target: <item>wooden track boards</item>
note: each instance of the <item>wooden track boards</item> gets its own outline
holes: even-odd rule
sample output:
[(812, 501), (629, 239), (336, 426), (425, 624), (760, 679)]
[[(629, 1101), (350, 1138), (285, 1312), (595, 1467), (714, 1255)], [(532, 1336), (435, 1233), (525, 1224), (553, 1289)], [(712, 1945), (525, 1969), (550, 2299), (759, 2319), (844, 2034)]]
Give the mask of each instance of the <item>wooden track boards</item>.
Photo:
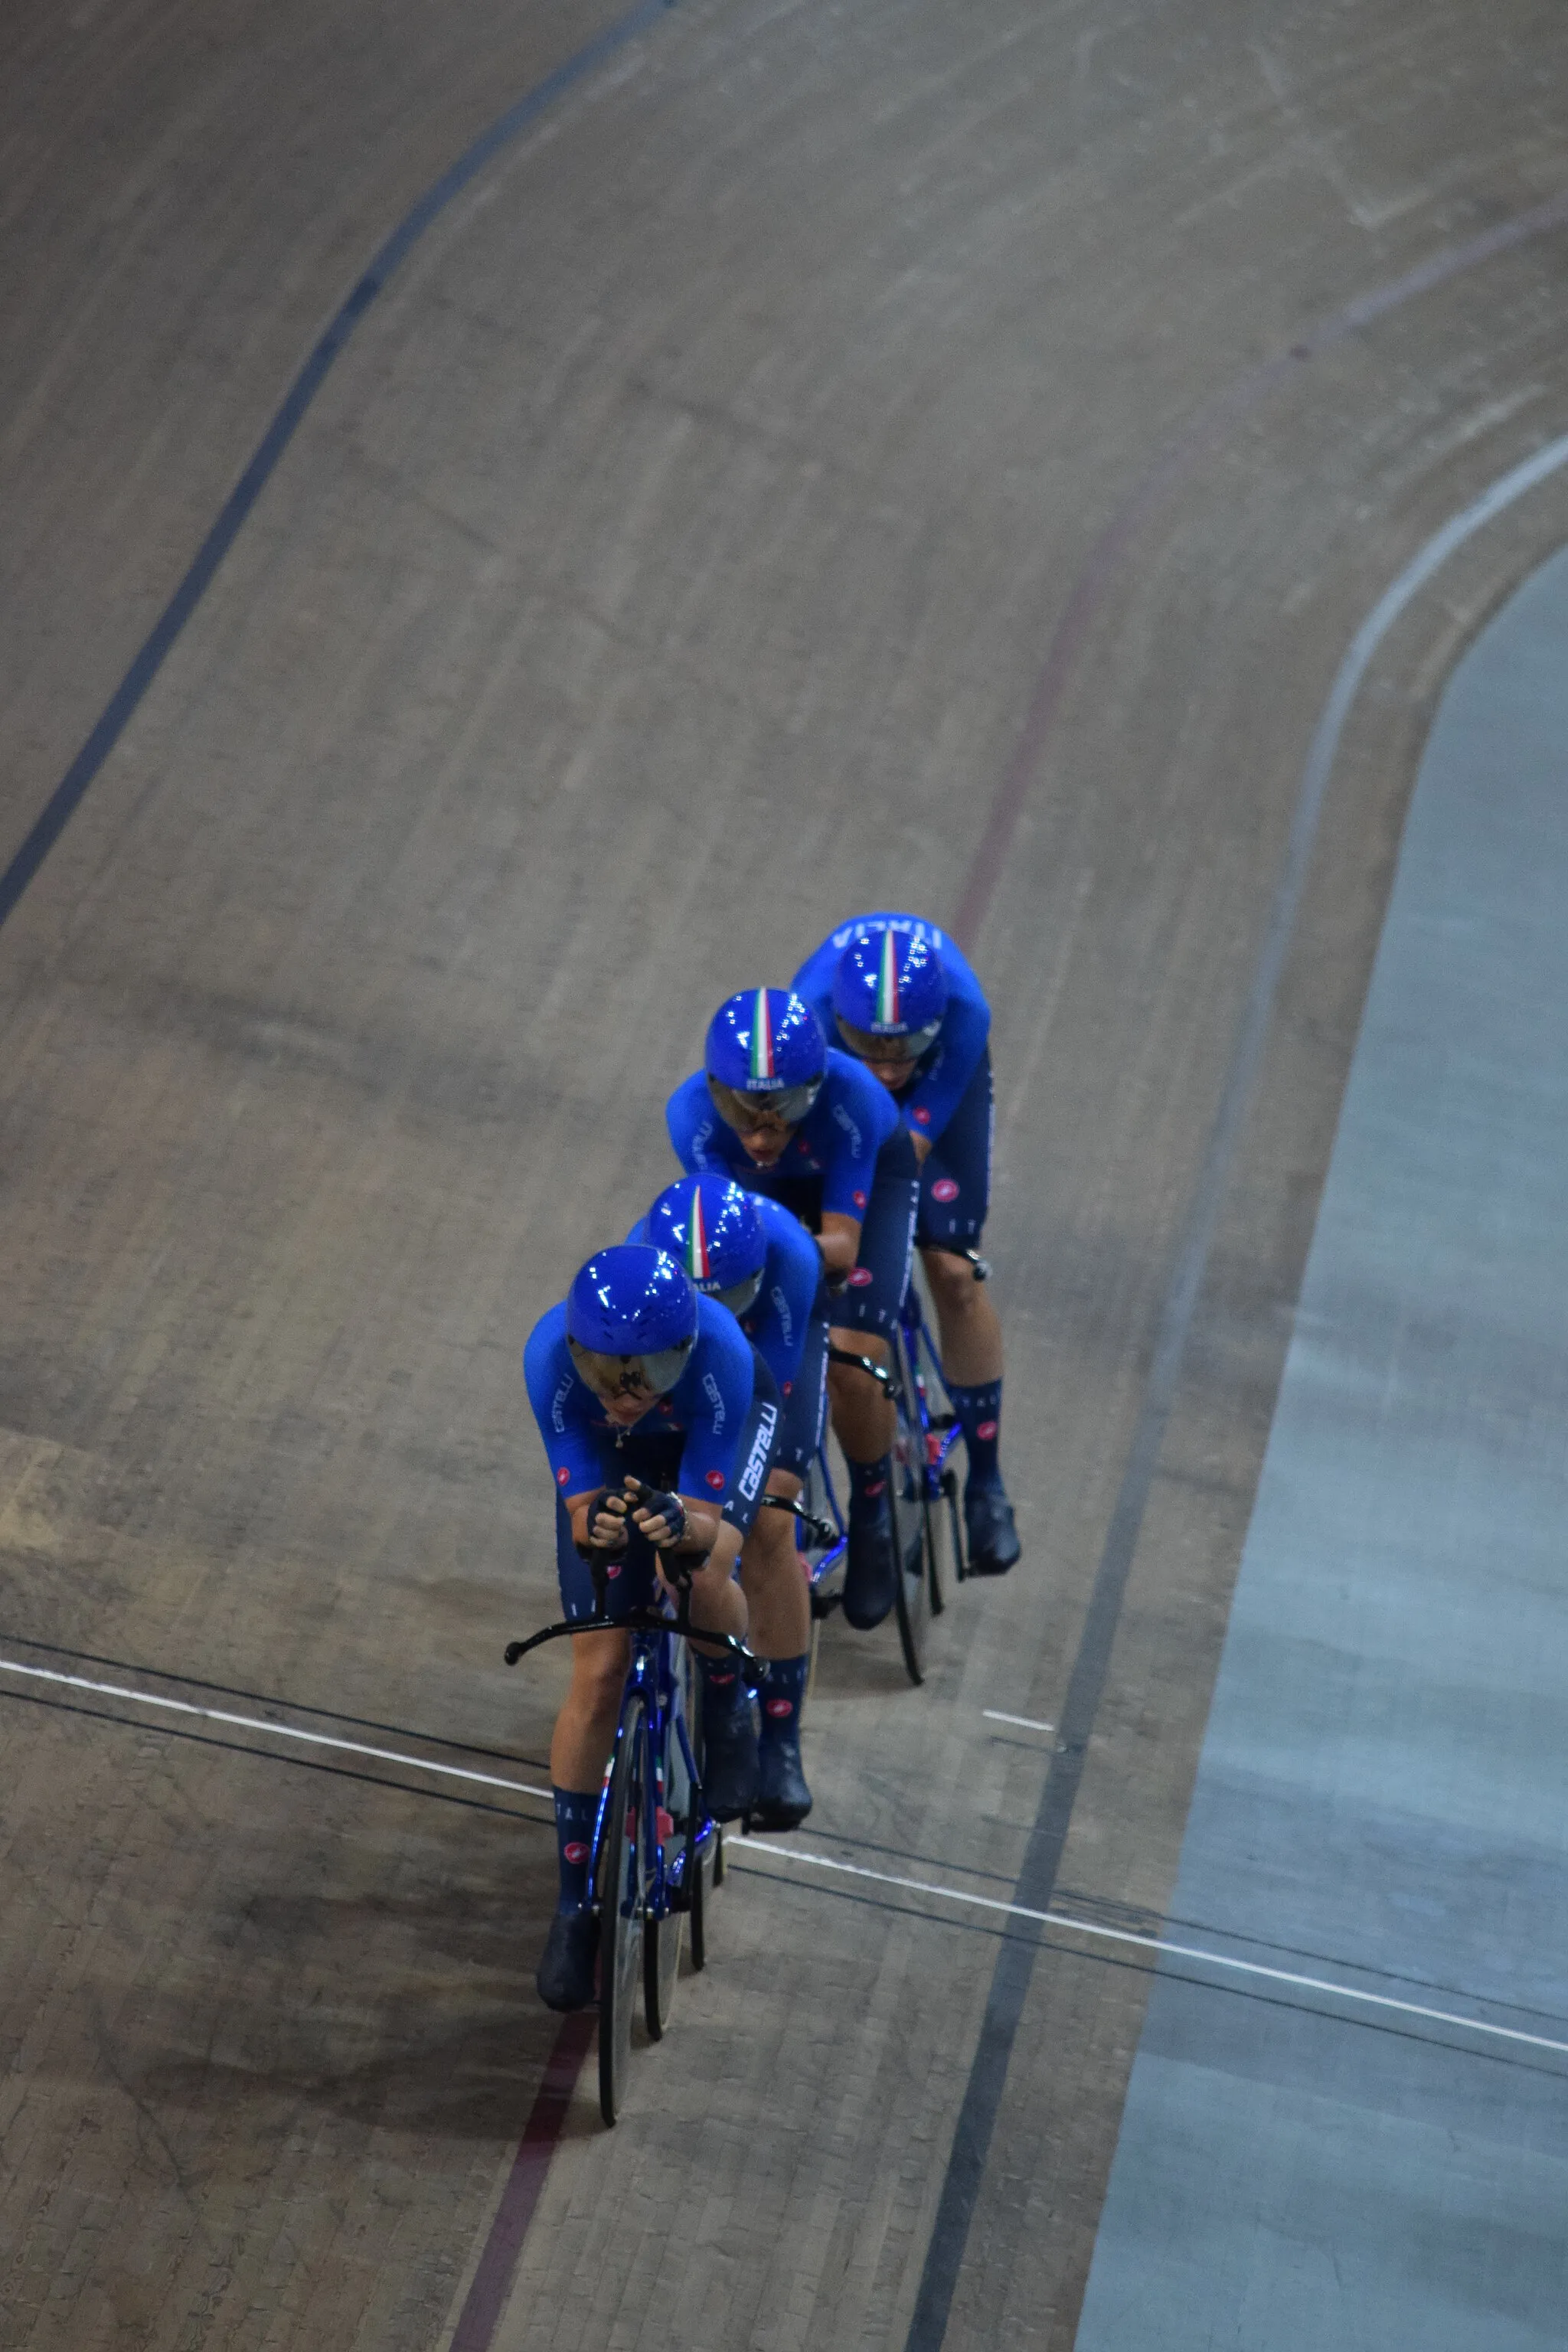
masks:
[[(539, 1757), (559, 1665), (509, 1678), (504, 1637), (539, 1621), (552, 1591), (542, 1475), (516, 1352), (532, 1318), (665, 1178), (666, 1088), (691, 1066), (710, 1005), (752, 978), (781, 979), (831, 918), (891, 896), (943, 915), (1008, 769), (1053, 628), (1100, 533), (1185, 421), (1307, 326), (1568, 184), (1551, 8), (695, 5), (565, 104), (433, 233), (342, 362), (121, 750), (0, 940), (0, 1630)], [(1000, 1267), (1012, 1349), (1007, 1454), (1029, 1551), (1011, 1584), (964, 1592), (904, 1687), (889, 1637), (834, 1630), (813, 1709), (822, 1830), (1006, 1890), (1039, 1792), (1042, 1745), (984, 1706), (1054, 1720), (1136, 1409), (1169, 1254), (1206, 1138), (1288, 824), (1306, 741), (1363, 612), (1423, 538), (1546, 432), (1563, 430), (1561, 238), (1449, 279), (1286, 377), (1155, 504), (1107, 572), (977, 947), (998, 1007)], [(548, 1834), (490, 1814), (17, 1702), (5, 1703), (3, 2343), (421, 2351), (439, 2339), (552, 2039), (530, 1978), (553, 1871)], [(566, 11), (26, 12), (1, 77), (13, 202), (6, 282), (25, 299), (0, 444), (7, 856), (96, 715), (275, 402), (371, 246), (458, 147), (584, 35)], [(899, 2347), (990, 1974), (986, 1931), (736, 1871), (715, 1944), (612, 2139), (574, 2115), (495, 2341), (509, 2347)], [(1380, 665), (1333, 801), (1068, 1849), (1066, 1883), (1125, 1907), (1159, 1906), (1170, 1879), (1235, 1561), (1423, 714), (1455, 646), (1568, 518), (1559, 490), (1477, 546)], [(948, 2341), (1068, 2346), (1142, 2001), (1135, 1974), (1053, 1956), (1039, 1966)]]

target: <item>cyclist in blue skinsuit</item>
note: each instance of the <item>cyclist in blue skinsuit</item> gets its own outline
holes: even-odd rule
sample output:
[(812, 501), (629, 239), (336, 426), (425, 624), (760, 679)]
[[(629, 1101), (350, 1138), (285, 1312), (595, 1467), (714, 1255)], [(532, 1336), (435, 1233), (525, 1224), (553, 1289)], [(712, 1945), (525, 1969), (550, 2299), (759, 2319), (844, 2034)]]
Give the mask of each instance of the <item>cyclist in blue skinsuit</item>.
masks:
[[(780, 1417), (773, 1377), (726, 1307), (697, 1295), (675, 1259), (654, 1247), (621, 1245), (600, 1252), (579, 1270), (565, 1301), (541, 1318), (524, 1349), (524, 1377), (557, 1489), (557, 1559), (565, 1617), (594, 1615), (603, 1592), (605, 1614), (618, 1616), (655, 1597), (666, 1552), (690, 1567), (692, 1622), (717, 1633), (745, 1633), (745, 1600), (732, 1575), (739, 1551), (760, 1502)], [(587, 1872), (602, 1775), (613, 1744), (629, 1651), (626, 1636), (606, 1629), (573, 1637), (570, 1686), (552, 1736), (551, 1768), (558, 1838), (561, 1895), (536, 1979), (542, 1999), (559, 2011), (581, 2007), (593, 1998), (597, 1922), (589, 1907)], [(746, 1812), (757, 1795), (756, 1737), (748, 1693), (731, 1655), (692, 1650), (703, 1682), (706, 1796), (719, 1818)]]
[(879, 910), (837, 929), (797, 971), (793, 987), (812, 1004), (828, 1036), (837, 1037), (882, 1083), (897, 1104), (921, 1164), (917, 1241), (937, 1312), (942, 1368), (964, 1435), (968, 1465), (964, 1503), (971, 1573), (1004, 1573), (1017, 1562), (1020, 1548), (997, 1457), (1004, 1363), (1001, 1328), (991, 1296), (958, 1251), (977, 1246), (988, 1209), (993, 1117), (988, 1003), (958, 947), (932, 925), (908, 914)]
[[(726, 999), (709, 1025), (704, 1066), (671, 1095), (666, 1116), (676, 1155), (687, 1171), (718, 1170), (788, 1207), (816, 1237), (830, 1297), (831, 1339), (836, 1347), (884, 1366), (910, 1272), (917, 1189), (915, 1151), (889, 1094), (850, 1055), (829, 1047), (810, 1006), (787, 991), (755, 988)], [(834, 1424), (851, 1475), (844, 1610), (850, 1623), (864, 1629), (879, 1623), (894, 1604), (899, 1570), (887, 1487), (895, 1427), (893, 1407), (877, 1381), (857, 1367), (829, 1363), (828, 1385)]]
[[(811, 1236), (787, 1209), (716, 1172), (682, 1176), (664, 1190), (626, 1238), (664, 1248), (682, 1264), (696, 1290), (730, 1308), (772, 1372), (781, 1398), (781, 1427), (765, 1493), (795, 1501), (820, 1440), (825, 1413), (827, 1328), (821, 1255)], [(760, 1509), (741, 1551), (740, 1572), (750, 1614), (749, 1646), (770, 1668), (760, 1696), (759, 1790), (750, 1816), (752, 1826), (774, 1832), (795, 1829), (812, 1809), (800, 1751), (800, 1718), (809, 1664), (810, 1598), (795, 1539), (794, 1520), (784, 1510)]]

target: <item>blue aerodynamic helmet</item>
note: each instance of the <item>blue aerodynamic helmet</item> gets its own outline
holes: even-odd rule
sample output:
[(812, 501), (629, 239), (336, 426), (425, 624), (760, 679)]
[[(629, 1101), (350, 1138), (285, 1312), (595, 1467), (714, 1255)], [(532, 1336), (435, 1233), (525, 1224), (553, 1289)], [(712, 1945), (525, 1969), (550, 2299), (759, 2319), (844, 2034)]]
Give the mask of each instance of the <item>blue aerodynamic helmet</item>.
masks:
[(704, 1066), (716, 1105), (728, 1123), (746, 1122), (748, 1116), (763, 1111), (770, 1119), (794, 1125), (808, 1111), (826, 1074), (826, 1043), (816, 1017), (804, 999), (784, 990), (761, 988), (739, 992), (722, 1003), (708, 1027)]
[(767, 1254), (767, 1241), (754, 1198), (732, 1179), (714, 1171), (679, 1177), (658, 1196), (647, 1214), (646, 1230), (649, 1241), (679, 1260), (694, 1287), (740, 1315), (752, 1304), (760, 1286)]
[(949, 991), (941, 953), (932, 938), (887, 929), (855, 939), (840, 956), (834, 976), (833, 1005), (838, 1027), (849, 1049), (863, 1057), (873, 1056), (885, 1041), (897, 1040), (919, 1054), (935, 1039), (946, 1011)]
[(596, 1253), (574, 1276), (566, 1302), (567, 1339), (573, 1351), (621, 1360), (620, 1388), (645, 1387), (661, 1394), (677, 1385), (699, 1332), (697, 1296), (676, 1257), (646, 1243), (614, 1245)]

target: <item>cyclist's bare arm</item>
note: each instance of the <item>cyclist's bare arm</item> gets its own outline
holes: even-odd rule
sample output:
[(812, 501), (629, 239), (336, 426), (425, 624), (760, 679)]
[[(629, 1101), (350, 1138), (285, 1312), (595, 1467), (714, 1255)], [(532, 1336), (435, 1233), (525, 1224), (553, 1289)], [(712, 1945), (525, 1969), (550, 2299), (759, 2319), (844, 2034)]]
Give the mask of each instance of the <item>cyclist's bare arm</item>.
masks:
[(828, 1274), (849, 1274), (857, 1262), (862, 1227), (860, 1221), (840, 1212), (823, 1211), (818, 1238), (825, 1266)]

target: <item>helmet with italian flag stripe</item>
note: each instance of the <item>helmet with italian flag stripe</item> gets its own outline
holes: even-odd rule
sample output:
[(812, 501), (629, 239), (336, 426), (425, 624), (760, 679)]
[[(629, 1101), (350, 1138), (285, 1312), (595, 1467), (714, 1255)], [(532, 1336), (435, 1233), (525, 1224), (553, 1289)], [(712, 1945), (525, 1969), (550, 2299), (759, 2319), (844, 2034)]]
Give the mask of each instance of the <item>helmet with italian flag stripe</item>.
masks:
[(798, 1121), (811, 1106), (826, 1071), (826, 1045), (818, 1021), (805, 1001), (786, 990), (759, 988), (738, 992), (722, 1003), (710, 1022), (706, 1040), (705, 1066), (710, 1087), (722, 1090), (716, 1097), (724, 1113), (724, 1097), (753, 1097), (773, 1117), (787, 1122)]
[(900, 930), (888, 926), (864, 931), (844, 949), (835, 972), (832, 1004), (840, 1028), (855, 1051), (865, 1051), (861, 1040), (900, 1039), (921, 1049), (935, 1038), (946, 1010), (949, 991), (940, 949), (929, 929), (922, 924)]
[(647, 1214), (645, 1229), (648, 1242), (678, 1259), (696, 1290), (714, 1298), (738, 1315), (754, 1302), (766, 1260), (767, 1242), (754, 1196), (729, 1177), (712, 1171), (679, 1177), (657, 1197)]

